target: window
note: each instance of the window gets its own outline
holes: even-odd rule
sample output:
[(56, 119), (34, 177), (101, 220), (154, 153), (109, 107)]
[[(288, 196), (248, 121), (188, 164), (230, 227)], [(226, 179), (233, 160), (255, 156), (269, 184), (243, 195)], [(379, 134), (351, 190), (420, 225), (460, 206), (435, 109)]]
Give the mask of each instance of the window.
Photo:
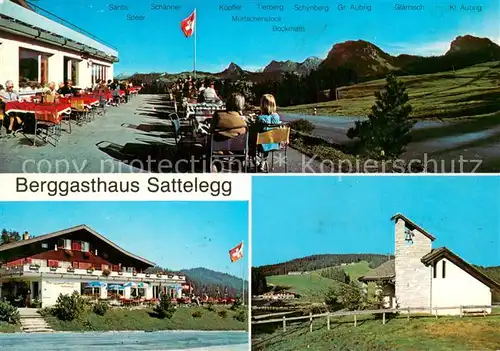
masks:
[(433, 267), (433, 278), (436, 279), (437, 277), (437, 262), (434, 262)]
[(48, 249), (48, 243), (41, 243), (41, 247), (45, 249)]
[(23, 48), (19, 48), (19, 83), (21, 87), (29, 86), (34, 87), (35, 83), (39, 83), (43, 84), (48, 82), (48, 71), (49, 63), (48, 61), (49, 55), (41, 52), (36, 51)]
[(90, 246), (88, 242), (86, 242), (82, 241), (81, 244), (81, 251), (84, 252), (90, 252)]
[(446, 261), (443, 261), (442, 266), (442, 278), (444, 279), (446, 275)]
[(69, 57), (64, 57), (64, 76), (63, 74), (64, 81), (71, 80), (72, 80), (74, 86), (77, 86), (79, 83), (79, 61), (75, 59), (73, 59)]
[(102, 65), (93, 63), (95, 64), (92, 64), (92, 84), (96, 84), (98, 81), (102, 80), (106, 81), (107, 76), (106, 71), (107, 73), (107, 66)]
[(61, 248), (65, 250), (71, 250), (72, 248), (71, 244), (71, 240), (69, 239), (59, 239), (58, 242), (58, 248)]

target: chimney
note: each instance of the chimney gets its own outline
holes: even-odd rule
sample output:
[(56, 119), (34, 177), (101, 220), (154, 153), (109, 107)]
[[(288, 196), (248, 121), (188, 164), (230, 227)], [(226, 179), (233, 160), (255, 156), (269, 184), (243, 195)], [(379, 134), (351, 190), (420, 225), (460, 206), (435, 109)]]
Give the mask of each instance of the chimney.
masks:
[(28, 240), (30, 238), (29, 234), (30, 233), (26, 231), (23, 235), (23, 240)]

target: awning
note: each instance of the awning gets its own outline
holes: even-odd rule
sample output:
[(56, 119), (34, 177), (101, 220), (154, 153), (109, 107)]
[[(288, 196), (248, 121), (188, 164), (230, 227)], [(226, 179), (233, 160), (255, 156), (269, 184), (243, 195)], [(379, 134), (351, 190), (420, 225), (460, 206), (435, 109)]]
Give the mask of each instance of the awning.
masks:
[(99, 281), (91, 281), (87, 283), (86, 287), (95, 288), (107, 287), (107, 283)]
[(108, 286), (108, 290), (124, 290), (124, 289), (123, 285), (113, 284), (112, 284)]

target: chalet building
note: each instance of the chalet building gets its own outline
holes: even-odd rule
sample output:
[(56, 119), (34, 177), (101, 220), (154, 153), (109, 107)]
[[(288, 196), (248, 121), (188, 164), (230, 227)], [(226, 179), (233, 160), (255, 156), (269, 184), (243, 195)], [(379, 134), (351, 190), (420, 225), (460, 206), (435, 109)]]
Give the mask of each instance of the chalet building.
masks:
[(91, 292), (99, 298), (109, 298), (112, 293), (114, 297), (124, 298), (141, 297), (148, 299), (159, 298), (163, 292), (175, 298), (180, 298), (182, 294), (182, 286), (186, 284), (185, 276), (176, 274), (168, 274), (146, 273), (147, 268), (154, 267), (154, 263), (124, 250), (100, 234), (85, 225), (81, 225), (52, 233), (31, 238), (27, 232), (20, 241), (0, 246), (0, 259), (2, 263), (0, 271), (0, 297), (8, 300), (23, 299), (27, 301), (40, 301), (43, 307), (54, 305), (60, 294), (71, 294), (75, 291), (83, 295)]
[(113, 64), (118, 61), (118, 54), (117, 50), (97, 39), (93, 35), (34, 5), (29, 5), (23, 0), (2, 0), (0, 4), (0, 84), (4, 85), (7, 80), (12, 80), (21, 94), (30, 92), (53, 81), (57, 84), (71, 79), (76, 87), (84, 88), (90, 87), (100, 79), (113, 79)]
[[(402, 214), (397, 214), (391, 218), (395, 223), (395, 258), (382, 264), (358, 279), (364, 283), (375, 282), (378, 288), (378, 293), (382, 294), (386, 308), (427, 308), (435, 314), (435, 308), (451, 308), (436, 311), (438, 314), (449, 315), (457, 315), (462, 312), (460, 306), (492, 306), (492, 290), (500, 290), (500, 284), (494, 281), (445, 247), (432, 249), (432, 244), (435, 239), (431, 234)], [(491, 313), (491, 308), (481, 308), (480, 312)], [(459, 307), (454, 310), (450, 307)]]

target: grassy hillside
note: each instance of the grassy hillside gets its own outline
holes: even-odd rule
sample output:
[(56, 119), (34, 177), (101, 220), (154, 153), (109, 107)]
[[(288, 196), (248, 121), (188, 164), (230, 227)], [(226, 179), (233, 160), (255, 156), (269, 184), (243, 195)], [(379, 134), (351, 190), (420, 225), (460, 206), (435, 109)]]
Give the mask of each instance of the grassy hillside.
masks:
[(485, 350), (497, 350), (500, 343), (500, 315), (485, 317), (467, 317), (461, 319), (457, 317), (425, 318), (412, 318), (409, 323), (404, 317), (390, 320), (384, 326), (381, 321), (370, 318), (358, 322), (358, 326), (354, 328), (352, 320), (332, 321), (331, 330), (327, 331), (325, 318), (316, 320), (313, 325), (313, 332), (310, 334), (306, 325), (291, 327), (284, 334), (279, 325), (272, 334), (258, 333), (253, 329), (252, 350), (278, 350), (282, 351), (293, 350), (344, 350), (357, 351), (368, 350), (383, 351), (396, 350), (400, 351), (429, 350), (448, 350), (452, 351)]
[[(335, 280), (320, 276), (321, 270), (318, 270), (307, 274), (297, 275), (280, 275), (267, 277), (267, 283), (271, 286), (283, 288), (288, 291), (294, 292), (301, 295), (300, 302), (323, 302), (325, 294), (330, 288), (343, 284)], [(337, 266), (344, 270), (350, 276), (351, 280), (356, 280), (370, 270), (369, 263), (365, 261), (361, 261), (343, 266)]]
[[(206, 308), (178, 308), (171, 319), (161, 319), (151, 316), (152, 310), (144, 309), (133, 310), (121, 309), (110, 309), (104, 316), (100, 316), (92, 312), (88, 312), (80, 318), (70, 321), (64, 321), (60, 320), (55, 317), (46, 317), (47, 321), (54, 330), (59, 331), (108, 331), (131, 330), (143, 330), (147, 331), (164, 330), (243, 330), (247, 329), (247, 323), (243, 321), (239, 321), (235, 318), (238, 312), (233, 311), (225, 307), (217, 306), (215, 311), (210, 311)], [(194, 312), (199, 312), (201, 317), (193, 317)], [(225, 317), (218, 313), (223, 310), (226, 311)]]
[[(414, 109), (411, 116), (415, 118), (439, 118), (472, 117), (491, 114), (500, 110), (498, 102), (500, 98), (500, 62), (491, 62), (473, 66), (453, 72), (449, 72), (399, 77), (407, 85), (410, 102)], [(318, 115), (355, 116), (365, 116), (370, 113), (370, 109), (375, 101), (374, 95), (376, 91), (382, 90), (385, 84), (385, 80), (381, 79), (342, 88), (339, 92), (340, 99), (316, 104), (300, 105), (281, 109), (286, 112), (312, 114), (316, 107)]]
[(264, 276), (281, 275), (285, 275), (289, 272), (309, 272), (321, 269), (323, 268), (337, 266), (343, 264), (358, 263), (356, 262), (366, 261), (371, 268), (374, 268), (388, 260), (389, 256), (378, 254), (323, 254), (319, 255), (313, 255), (295, 259), (289, 261), (271, 265), (256, 267)]

